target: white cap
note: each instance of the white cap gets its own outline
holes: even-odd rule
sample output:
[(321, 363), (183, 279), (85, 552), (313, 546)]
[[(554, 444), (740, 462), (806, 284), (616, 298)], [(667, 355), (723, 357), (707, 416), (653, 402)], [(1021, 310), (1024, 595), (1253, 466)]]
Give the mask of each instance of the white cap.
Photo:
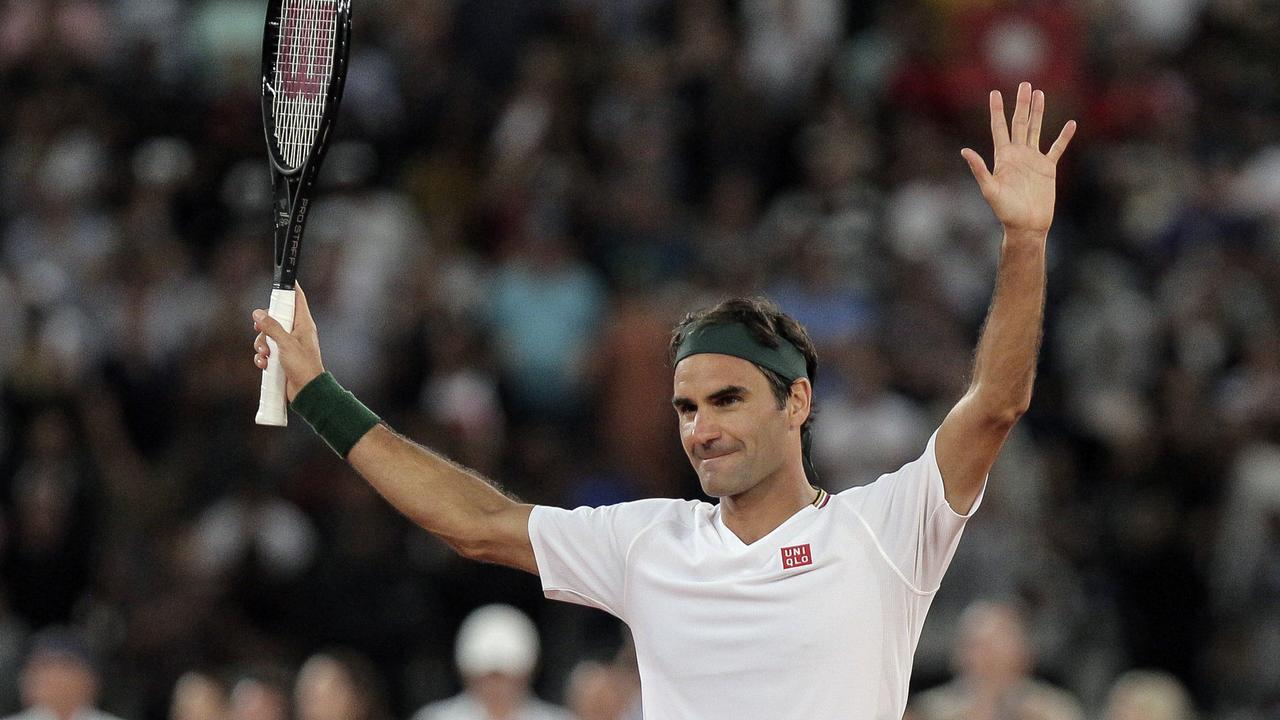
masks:
[(482, 675), (495, 672), (510, 675), (530, 675), (537, 663), (539, 652), (539, 641), (536, 628), (526, 615), (517, 609), (506, 604), (493, 604), (476, 609), (462, 623), (455, 646), (455, 658), (458, 669), (465, 676)]

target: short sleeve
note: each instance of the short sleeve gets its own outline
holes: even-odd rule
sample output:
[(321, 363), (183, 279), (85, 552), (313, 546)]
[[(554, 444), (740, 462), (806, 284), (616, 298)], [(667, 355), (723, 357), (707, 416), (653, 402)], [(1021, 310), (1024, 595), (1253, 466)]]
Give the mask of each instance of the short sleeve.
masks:
[(937, 434), (935, 430), (921, 457), (865, 486), (850, 489), (840, 494), (853, 502), (855, 509), (874, 537), (881, 550), (903, 578), (914, 590), (924, 593), (936, 591), (954, 554), (966, 522), (978, 508), (985, 492), (985, 477), (983, 487), (968, 514), (962, 515), (955, 512), (947, 502), (941, 473), (936, 459), (935, 446)]
[(654, 499), (593, 508), (582, 507), (572, 510), (537, 505), (529, 517), (529, 532), (544, 593), (547, 598), (598, 608), (625, 620), (624, 595), (629, 551), (635, 539), (648, 527), (659, 521), (664, 514), (681, 501)]

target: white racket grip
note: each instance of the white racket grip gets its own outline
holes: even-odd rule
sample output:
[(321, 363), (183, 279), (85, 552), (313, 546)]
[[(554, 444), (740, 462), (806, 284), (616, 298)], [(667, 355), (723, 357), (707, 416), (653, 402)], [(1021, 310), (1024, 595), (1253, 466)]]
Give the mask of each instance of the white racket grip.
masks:
[[(268, 337), (266, 341), (270, 350), (267, 367), (263, 372), (260, 396), (260, 403), (256, 418), (256, 424), (282, 427), (287, 425), (286, 377), (279, 358), (277, 342)], [(295, 291), (291, 289), (273, 289), (268, 312), (271, 317), (277, 320), (287, 332), (292, 332), (295, 313)]]

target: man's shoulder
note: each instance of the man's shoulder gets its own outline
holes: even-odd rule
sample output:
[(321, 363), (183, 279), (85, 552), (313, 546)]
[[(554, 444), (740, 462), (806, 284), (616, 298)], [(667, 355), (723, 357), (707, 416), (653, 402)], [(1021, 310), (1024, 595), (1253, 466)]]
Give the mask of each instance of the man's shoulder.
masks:
[(665, 530), (680, 533), (704, 524), (711, 516), (715, 506), (700, 501), (654, 498), (594, 507), (581, 507), (570, 510), (546, 506), (536, 506), (530, 519), (530, 536), (541, 537), (551, 535), (586, 537), (604, 533), (628, 546), (640, 537)]
[(648, 498), (620, 503), (618, 507), (624, 507), (633, 512), (657, 515), (692, 515), (713, 508), (711, 504), (697, 500), (666, 498)]
[(609, 515), (621, 518), (690, 518), (699, 514), (708, 514), (715, 507), (703, 501), (666, 498), (649, 498), (599, 506), (582, 506), (570, 509), (542, 505), (536, 506), (535, 510), (551, 512), (583, 513)]
[(926, 443), (920, 454), (914, 458), (905, 460), (901, 466), (894, 470), (887, 470), (871, 481), (841, 489), (832, 495), (833, 500), (847, 507), (857, 508), (879, 494), (891, 491), (893, 487), (900, 486), (903, 481), (913, 478), (940, 476), (937, 466), (935, 444), (936, 430)]
[(852, 486), (831, 494), (830, 506), (838, 511), (845, 510), (857, 511), (866, 501), (868, 494), (873, 491), (875, 484), (881, 481), (882, 477), (868, 483)]

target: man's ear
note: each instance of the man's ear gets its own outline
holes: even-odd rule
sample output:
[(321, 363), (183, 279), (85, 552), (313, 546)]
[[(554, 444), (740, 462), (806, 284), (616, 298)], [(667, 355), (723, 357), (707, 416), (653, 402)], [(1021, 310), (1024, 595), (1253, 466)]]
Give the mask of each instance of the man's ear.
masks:
[(808, 418), (811, 412), (812, 404), (812, 385), (808, 378), (799, 378), (790, 385), (790, 394), (787, 401), (787, 408), (789, 423), (796, 429), (800, 428)]

